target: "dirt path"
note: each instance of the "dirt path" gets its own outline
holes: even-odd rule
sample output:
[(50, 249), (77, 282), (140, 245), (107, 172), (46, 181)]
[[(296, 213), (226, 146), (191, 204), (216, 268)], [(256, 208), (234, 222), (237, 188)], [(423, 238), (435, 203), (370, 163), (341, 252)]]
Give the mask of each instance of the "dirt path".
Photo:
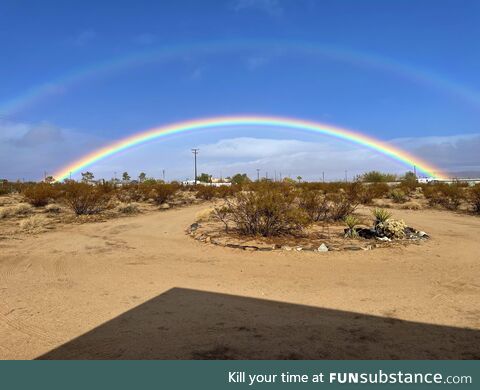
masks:
[(78, 226), (68, 226), (61, 230), (19, 240), (0, 240), (0, 359), (62, 358), (394, 358), (480, 358), (480, 218), (435, 211), (395, 211), (409, 224), (429, 232), (434, 239), (423, 245), (369, 251), (332, 253), (248, 252), (202, 244), (185, 235), (184, 231), (202, 206), (186, 208)]

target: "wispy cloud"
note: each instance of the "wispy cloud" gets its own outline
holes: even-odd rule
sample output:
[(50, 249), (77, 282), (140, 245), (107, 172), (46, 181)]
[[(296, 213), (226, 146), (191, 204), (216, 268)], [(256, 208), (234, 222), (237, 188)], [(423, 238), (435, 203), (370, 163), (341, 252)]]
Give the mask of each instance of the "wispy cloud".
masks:
[(97, 34), (93, 29), (87, 29), (78, 33), (76, 37), (74, 39), (74, 43), (78, 46), (84, 46), (86, 45), (96, 38)]
[(236, 0), (231, 2), (231, 8), (238, 12), (246, 10), (256, 10), (264, 12), (271, 16), (276, 17), (282, 16), (284, 12), (284, 8), (279, 0)]

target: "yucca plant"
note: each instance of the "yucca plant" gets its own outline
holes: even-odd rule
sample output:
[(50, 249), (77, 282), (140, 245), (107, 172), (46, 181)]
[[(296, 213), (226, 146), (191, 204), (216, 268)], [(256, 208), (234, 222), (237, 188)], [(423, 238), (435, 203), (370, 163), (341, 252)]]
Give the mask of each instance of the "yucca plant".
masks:
[(361, 221), (355, 216), (353, 215), (347, 215), (344, 219), (344, 223), (347, 225), (348, 229), (346, 233), (346, 236), (352, 238), (358, 237), (357, 231), (356, 231), (355, 227), (360, 224)]
[(380, 208), (376, 208), (372, 211), (374, 218), (375, 216), (375, 225), (377, 225), (379, 223), (383, 223), (385, 222), (392, 217), (392, 214), (388, 211), (385, 209)]

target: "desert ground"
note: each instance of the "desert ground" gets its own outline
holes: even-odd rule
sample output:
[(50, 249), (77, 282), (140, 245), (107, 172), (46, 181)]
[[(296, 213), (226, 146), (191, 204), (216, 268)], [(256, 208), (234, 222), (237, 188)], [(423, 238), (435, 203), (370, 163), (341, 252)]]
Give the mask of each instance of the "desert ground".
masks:
[(205, 204), (80, 225), (67, 225), (53, 231), (0, 239), (0, 359), (354, 359), (480, 359), (480, 218), (453, 212), (433, 210), (392, 210), (395, 216), (430, 234), (431, 239), (419, 245), (368, 250), (319, 253), (290, 251), (252, 252), (206, 244), (193, 239), (184, 232)]

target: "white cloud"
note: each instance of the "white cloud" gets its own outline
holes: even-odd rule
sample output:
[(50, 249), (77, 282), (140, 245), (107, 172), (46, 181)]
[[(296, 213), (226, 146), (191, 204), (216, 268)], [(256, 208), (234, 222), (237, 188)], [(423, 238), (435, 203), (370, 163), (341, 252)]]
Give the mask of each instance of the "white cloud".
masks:
[(49, 123), (31, 124), (0, 121), (0, 178), (7, 178), (12, 180), (23, 179), (37, 179), (43, 176), (44, 171), (51, 173), (63, 165), (104, 144), (105, 140), (99, 137), (86, 134), (67, 129), (63, 129)]
[[(295, 177), (299, 175), (308, 180), (319, 180), (324, 171), (327, 180), (343, 179), (346, 169), (350, 178), (369, 170), (381, 170), (387, 172), (402, 173), (411, 168), (372, 150), (334, 138), (323, 136), (305, 139), (277, 139), (267, 135), (263, 138), (256, 136), (219, 138), (213, 133), (200, 133), (190, 135), (170, 137), (133, 148), (96, 163), (88, 168), (98, 177), (111, 178), (114, 172), (120, 173), (126, 170), (133, 176), (144, 170), (150, 176), (161, 177), (163, 168), (167, 170), (167, 179), (184, 179), (192, 176), (192, 162), (191, 147), (200, 147), (199, 171), (226, 176), (243, 171), (252, 177), (256, 177), (256, 168), (260, 169), (263, 177), (267, 171), (270, 177), (281, 175)], [(50, 173), (111, 141), (92, 135), (58, 127), (49, 123), (33, 124), (0, 121), (0, 178), (19, 179), (37, 179), (43, 176), (44, 170)], [(480, 172), (480, 134), (454, 136), (406, 138), (391, 140), (393, 144), (418, 156), (447, 171), (456, 172)]]

